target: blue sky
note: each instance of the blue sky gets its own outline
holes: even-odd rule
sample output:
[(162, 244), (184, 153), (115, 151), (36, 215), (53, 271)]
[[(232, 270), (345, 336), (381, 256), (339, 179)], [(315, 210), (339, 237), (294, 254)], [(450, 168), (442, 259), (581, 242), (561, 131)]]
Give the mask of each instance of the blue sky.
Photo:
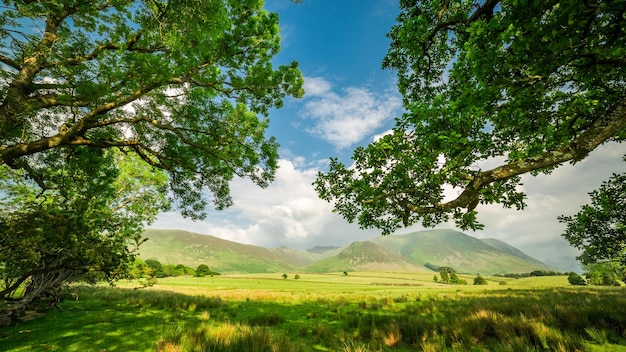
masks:
[[(245, 179), (232, 182), (233, 207), (221, 212), (211, 210), (204, 221), (193, 222), (174, 212), (165, 213), (150, 227), (180, 229), (211, 235), (239, 242), (269, 247), (287, 246), (304, 249), (319, 245), (341, 246), (379, 236), (377, 230), (362, 230), (331, 212), (331, 205), (319, 200), (311, 184), (318, 170), (324, 170), (331, 156), (349, 164), (352, 151), (357, 145), (364, 145), (393, 126), (394, 118), (402, 114), (401, 98), (396, 89), (394, 72), (381, 70), (381, 63), (390, 42), (386, 36), (398, 15), (397, 0), (306, 0), (300, 5), (287, 0), (267, 0), (266, 9), (279, 13), (282, 39), (282, 51), (276, 58), (276, 64), (286, 64), (296, 59), (305, 78), (305, 97), (301, 99), (286, 99), (283, 109), (271, 111), (268, 134), (276, 137), (281, 145), (281, 161), (275, 182), (263, 191)], [(626, 164), (620, 160), (626, 152), (626, 145), (611, 144), (600, 148), (575, 166), (565, 165), (548, 176), (523, 176), (523, 188), (528, 194), (527, 209), (523, 211), (504, 209), (496, 205), (478, 206), (479, 218), (487, 227), (482, 231), (468, 234), (478, 237), (490, 237), (502, 240), (541, 260), (548, 262), (555, 257), (576, 255), (576, 251), (560, 236), (565, 227), (556, 220), (559, 214), (573, 214), (589, 200), (587, 193), (596, 188), (614, 172), (626, 172)], [(403, 233), (423, 229), (416, 226), (398, 232)], [(454, 228), (449, 224), (441, 224), (441, 228)]]

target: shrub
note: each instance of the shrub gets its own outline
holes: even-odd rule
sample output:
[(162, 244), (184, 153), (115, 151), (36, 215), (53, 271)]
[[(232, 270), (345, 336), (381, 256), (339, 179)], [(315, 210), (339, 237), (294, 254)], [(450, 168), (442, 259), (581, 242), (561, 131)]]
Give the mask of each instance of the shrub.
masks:
[(572, 285), (586, 285), (586, 283), (585, 279), (581, 277), (581, 276), (574, 272), (570, 272), (568, 276), (568, 282)]
[(487, 280), (482, 277), (483, 276), (478, 275), (475, 279), (474, 277), (474, 285), (486, 285), (488, 284)]
[(198, 277), (203, 277), (211, 274), (211, 272), (209, 268), (206, 264), (200, 264), (195, 271), (195, 276)]

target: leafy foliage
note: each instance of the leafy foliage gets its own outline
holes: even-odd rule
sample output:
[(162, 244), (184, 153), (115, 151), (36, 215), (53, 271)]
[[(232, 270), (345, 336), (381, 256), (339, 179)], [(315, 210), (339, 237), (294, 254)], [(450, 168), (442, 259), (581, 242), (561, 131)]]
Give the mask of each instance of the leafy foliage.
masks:
[(0, 164), (23, 170), (29, 175), (40, 159), (32, 156), (41, 153), (50, 156), (56, 148), (76, 145), (98, 148), (116, 147), (127, 153), (139, 156), (145, 163), (167, 171), (170, 179), (170, 190), (184, 215), (201, 218), (209, 196), (218, 209), (230, 206), (229, 182), (235, 176), (246, 177), (264, 188), (273, 178), (277, 165), (277, 142), (264, 136), (269, 108), (281, 107), (284, 96), (302, 96), (302, 78), (296, 63), (274, 69), (271, 60), (280, 49), (277, 14), (265, 12), (261, 0), (195, 1), (174, 1), (94, 0), (86, 2), (7, 2), (0, 16), (0, 58), (3, 68), (0, 72)]
[(166, 276), (163, 269), (163, 265), (158, 261), (153, 259), (146, 259), (145, 263), (151, 270), (153, 274), (156, 278), (162, 278)]
[(140, 242), (144, 224), (150, 223), (158, 213), (170, 206), (165, 194), (167, 179), (163, 173), (153, 170), (150, 166), (108, 150), (75, 147), (55, 149), (54, 158), (43, 160), (38, 166), (36, 173), (46, 179), (44, 190), (36, 182), (25, 177), (25, 172), (0, 165), (0, 192), (3, 196), (0, 200), (0, 224), (4, 230), (0, 241), (0, 300), (19, 300), (22, 306), (41, 297), (48, 290), (56, 291), (62, 285), (79, 280), (116, 279), (124, 276)]
[(203, 277), (208, 275), (212, 276), (216, 275), (220, 275), (220, 273), (213, 271), (205, 264), (201, 264), (195, 269), (194, 276), (199, 277)]
[(440, 273), (441, 278), (441, 282), (448, 283), (450, 282), (450, 277), (447, 271), (443, 270), (441, 270)]
[(585, 279), (581, 277), (581, 276), (574, 272), (570, 272), (568, 275), (568, 282), (572, 285), (586, 285), (586, 283)]
[(606, 262), (604, 263), (598, 263), (586, 265), (584, 267), (586, 271), (585, 273), (585, 277), (588, 283), (592, 285), (609, 286), (621, 286), (619, 280), (626, 280), (624, 276), (624, 268), (620, 265), (614, 262)]
[(486, 285), (488, 284), (487, 280), (483, 277), (479, 275), (478, 275), (474, 278), (473, 283), (473, 285)]
[[(235, 176), (248, 178), (263, 188), (273, 179), (277, 165), (277, 142), (264, 136), (269, 109), (280, 107), (285, 96), (302, 96), (302, 78), (296, 63), (273, 68), (272, 57), (281, 49), (277, 15), (264, 11), (262, 0), (193, 1), (96, 0), (84, 2), (4, 2), (0, 18), (0, 172), (0, 224), (5, 231), (0, 241), (0, 296), (3, 300), (18, 299), (24, 306), (47, 290), (80, 279), (114, 279), (125, 275), (135, 253), (129, 245), (140, 245), (142, 228), (170, 205), (170, 195), (184, 216), (200, 219), (209, 200), (219, 210), (232, 204), (228, 182)], [(132, 269), (150, 284), (153, 275), (166, 276), (165, 269), (152, 261)]]
[(600, 264), (607, 264), (615, 273), (619, 273), (619, 278), (626, 278), (626, 214), (624, 210), (626, 206), (626, 174), (614, 174), (609, 180), (604, 182), (599, 189), (590, 193), (591, 199), (591, 204), (584, 205), (575, 216), (560, 216), (559, 220), (567, 225), (563, 238), (567, 239), (571, 245), (581, 250), (581, 254), (578, 258), (583, 265)]
[(465, 1), (457, 0), (424, 2), (400, 1), (401, 10), (397, 23), (390, 32), (391, 46), (382, 66), (396, 71), (406, 113), (397, 120), (393, 132), (366, 146), (357, 148), (352, 156), (353, 164), (347, 166), (332, 158), (328, 173), (319, 173), (315, 185), (320, 198), (334, 203), (334, 210), (351, 222), (356, 220), (363, 228), (380, 228), (384, 234), (392, 233), (400, 227), (420, 223), (428, 227), (453, 219), (462, 229), (480, 229), (475, 209), (478, 204), (497, 203), (518, 209), (525, 208), (524, 195), (518, 188), (521, 174), (548, 173), (562, 163), (579, 161), (603, 142), (624, 140), (626, 124), (626, 33), (623, 24), (624, 2), (498, 1)]

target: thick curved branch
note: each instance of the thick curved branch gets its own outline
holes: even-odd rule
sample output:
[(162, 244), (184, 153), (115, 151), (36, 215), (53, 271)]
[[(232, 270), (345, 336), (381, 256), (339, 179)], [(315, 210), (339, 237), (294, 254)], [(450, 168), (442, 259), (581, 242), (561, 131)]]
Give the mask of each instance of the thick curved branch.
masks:
[(7, 300), (7, 296), (19, 288), (26, 280), (34, 275), (39, 275), (49, 273), (66, 268), (62, 265), (58, 265), (60, 266), (56, 266), (39, 269), (34, 269), (24, 274), (15, 282), (11, 285), (0, 292), (0, 299)]
[(16, 71), (20, 71), (22, 68), (20, 64), (9, 57), (8, 57), (4, 55), (0, 55), (0, 62), (16, 70)]
[(58, 37), (57, 35), (58, 27), (74, 10), (70, 9), (65, 9), (64, 11), (50, 16), (46, 19), (44, 33), (40, 42), (35, 45), (37, 49), (31, 55), (24, 58), (19, 70), (9, 85), (6, 94), (6, 98), (0, 106), (0, 121), (9, 121), (14, 120), (16, 115), (21, 111), (21, 104), (28, 99), (29, 92), (29, 88), (37, 75), (42, 70), (45, 59)]
[(622, 98), (612, 111), (596, 121), (592, 126), (567, 146), (544, 152), (538, 155), (511, 162), (493, 169), (480, 172), (467, 184), (464, 190), (456, 199), (431, 206), (416, 206), (407, 202), (400, 204), (403, 208), (415, 213), (436, 213), (450, 211), (460, 207), (470, 210), (478, 203), (481, 190), (486, 186), (494, 182), (504, 180), (533, 171), (555, 166), (570, 161), (575, 162), (581, 160), (598, 146), (607, 141), (619, 131), (626, 128), (626, 99)]

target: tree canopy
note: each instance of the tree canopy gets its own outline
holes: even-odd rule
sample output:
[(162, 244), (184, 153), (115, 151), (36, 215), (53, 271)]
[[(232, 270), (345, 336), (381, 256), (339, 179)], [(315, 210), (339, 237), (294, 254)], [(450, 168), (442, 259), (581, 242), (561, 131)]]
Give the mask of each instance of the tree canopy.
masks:
[(475, 209), (478, 204), (500, 203), (505, 207), (525, 208), (524, 195), (518, 188), (522, 173), (548, 173), (563, 163), (579, 161), (600, 145), (609, 141), (622, 141), (626, 133), (626, 16), (626, 3), (613, 1), (587, 1), (583, 2), (500, 0), (474, 1), (451, 0), (426, 2), (403, 0), (397, 22), (388, 35), (391, 40), (390, 48), (383, 62), (383, 67), (397, 71), (399, 92), (403, 95), (405, 113), (397, 119), (393, 132), (364, 147), (357, 148), (352, 156), (353, 165), (346, 165), (332, 158), (328, 172), (319, 174), (315, 184), (321, 198), (334, 203), (334, 209), (350, 221), (357, 221), (363, 228), (379, 228), (387, 235), (400, 227), (418, 223), (429, 226), (453, 219), (460, 228), (480, 229)]
[(165, 191), (167, 184), (167, 178), (163, 171), (155, 170), (150, 166), (111, 150), (95, 149), (80, 146), (71, 150), (62, 148), (55, 149), (54, 154), (64, 153), (63, 157), (51, 159), (58, 162), (39, 165), (37, 173), (45, 176), (47, 188), (42, 190), (35, 181), (26, 177), (26, 171), (9, 169), (6, 165), (0, 166), (0, 225), (4, 231), (0, 239), (0, 301), (19, 301), (12, 309), (18, 311), (50, 290), (57, 290), (65, 284), (80, 280), (116, 279), (123, 276), (142, 239), (143, 225), (151, 223), (158, 213), (169, 206)]
[(281, 106), (285, 96), (302, 96), (302, 78), (296, 63), (275, 68), (271, 59), (281, 49), (277, 15), (264, 10), (262, 0), (187, 1), (145, 0), (94, 0), (85, 2), (31, 1), (4, 1), (0, 19), (0, 63), (0, 164), (23, 170), (31, 177), (38, 178), (35, 168), (42, 159), (37, 154), (53, 155), (52, 150), (63, 147), (115, 148), (140, 157), (143, 162), (168, 172), (170, 182), (170, 194), (176, 198), (183, 215), (201, 218), (208, 199), (219, 209), (229, 206), (231, 202), (228, 183), (234, 176), (247, 177), (263, 188), (273, 179), (277, 165), (277, 142), (264, 136), (269, 109)]
[(229, 183), (235, 176), (244, 177), (265, 188), (273, 179), (277, 167), (278, 143), (265, 135), (270, 109), (281, 107), (286, 96), (301, 97), (303, 80), (296, 63), (274, 67), (271, 60), (280, 49), (278, 16), (263, 9), (263, 0), (171, 0), (17, 1), (3, 1), (0, 22), (0, 222), (4, 232), (0, 240), (0, 300), (20, 300), (4, 314), (12, 315), (47, 291), (69, 282), (96, 277), (114, 279), (124, 274), (136, 253), (131, 246), (140, 244), (142, 229), (175, 199), (182, 215), (201, 219), (210, 200), (218, 210), (231, 205)]

